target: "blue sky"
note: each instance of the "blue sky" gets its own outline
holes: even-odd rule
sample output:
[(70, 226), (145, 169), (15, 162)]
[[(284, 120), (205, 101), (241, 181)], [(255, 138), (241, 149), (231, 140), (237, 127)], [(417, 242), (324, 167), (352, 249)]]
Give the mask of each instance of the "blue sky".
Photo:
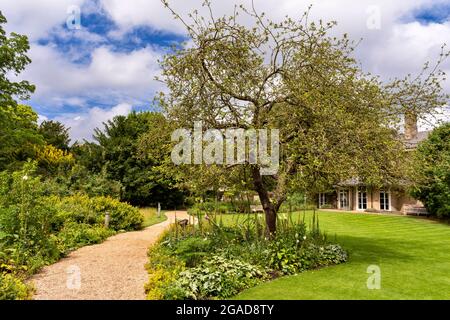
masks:
[[(159, 74), (158, 59), (170, 51), (171, 46), (186, 41), (182, 25), (174, 20), (158, 0), (41, 0), (2, 0), (0, 8), (8, 19), (8, 30), (28, 34), (31, 44), (30, 55), (33, 62), (21, 76), (37, 85), (37, 91), (28, 103), (34, 107), (42, 119), (56, 119), (71, 127), (72, 140), (90, 139), (93, 128), (115, 115), (126, 114), (132, 110), (150, 110), (155, 93), (165, 88), (153, 78)], [(288, 14), (295, 18), (300, 16), (310, 3), (314, 3), (311, 15), (315, 19), (337, 20), (339, 24), (336, 32), (349, 34), (354, 39), (364, 38), (356, 53), (364, 69), (380, 75), (385, 78), (418, 72), (425, 61), (436, 59), (440, 46), (446, 41), (450, 46), (450, 0), (374, 0), (370, 1), (334, 0), (311, 1), (297, 0), (277, 0), (269, 1), (255, 0), (256, 7), (276, 20)], [(78, 6), (81, 13), (81, 30), (75, 30), (67, 28), (66, 21), (70, 15), (68, 8), (73, 5)], [(172, 0), (172, 5), (184, 15), (193, 8), (201, 9), (201, 0)], [(248, 4), (249, 0), (236, 1), (212, 1), (218, 16), (233, 11), (232, 2)], [(450, 85), (447, 81), (444, 88), (450, 93)], [(445, 63), (444, 68), (450, 71), (450, 63)]]

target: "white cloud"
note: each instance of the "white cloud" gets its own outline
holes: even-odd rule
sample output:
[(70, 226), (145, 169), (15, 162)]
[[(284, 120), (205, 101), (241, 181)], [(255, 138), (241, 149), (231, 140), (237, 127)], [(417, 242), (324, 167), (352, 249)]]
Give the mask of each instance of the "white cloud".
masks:
[(45, 37), (52, 28), (65, 22), (70, 15), (66, 12), (71, 5), (81, 6), (85, 0), (42, 0), (38, 1), (32, 0), (1, 0), (1, 9), (8, 21), (7, 30), (25, 34), (28, 35), (31, 41), (37, 40), (42, 37)]
[(34, 44), (29, 52), (33, 62), (20, 77), (38, 85), (33, 99), (44, 107), (57, 107), (66, 104), (84, 106), (87, 100), (102, 100), (109, 99), (111, 104), (120, 101), (136, 102), (149, 101), (160, 84), (153, 79), (159, 72), (159, 66), (157, 60), (163, 54), (149, 47), (128, 53), (113, 52), (109, 47), (99, 47), (92, 52), (91, 62), (87, 65), (78, 65), (70, 62), (70, 57), (65, 56), (52, 45), (45, 46)]
[[(89, 109), (96, 101), (112, 106), (122, 103), (128, 105), (143, 104), (151, 101), (154, 92), (163, 89), (153, 78), (159, 73), (157, 60), (163, 53), (158, 49), (150, 46), (146, 48), (123, 53), (105, 45), (101, 35), (96, 35), (83, 30), (69, 34), (62, 26), (68, 17), (67, 8), (71, 5), (80, 5), (84, 13), (106, 12), (120, 28), (110, 34), (120, 39), (126, 32), (137, 26), (148, 26), (156, 30), (184, 34), (184, 26), (175, 20), (159, 0), (99, 0), (99, 2), (80, 0), (2, 0), (1, 9), (8, 19), (7, 30), (28, 34), (32, 43), (30, 54), (33, 62), (21, 76), (37, 85), (37, 91), (33, 97), (33, 104), (38, 105), (41, 113), (51, 109), (53, 115), (63, 105), (78, 106), (83, 114), (95, 113), (99, 108)], [(384, 78), (403, 75), (409, 73), (416, 74), (427, 60), (436, 61), (441, 44), (449, 42), (450, 22), (423, 24), (414, 21), (414, 11), (448, 2), (448, 0), (339, 0), (324, 0), (320, 1), (304, 0), (255, 0), (256, 10), (266, 12), (268, 16), (276, 20), (288, 15), (298, 19), (309, 5), (313, 3), (310, 19), (336, 20), (339, 24), (334, 33), (348, 33), (353, 40), (364, 39), (357, 49), (356, 54), (365, 70), (380, 75)], [(78, 47), (64, 55), (55, 45), (38, 45), (37, 40), (46, 36), (51, 32), (57, 32), (60, 37), (69, 36), (78, 38), (96, 46)], [(203, 16), (209, 13), (200, 7), (203, 0), (169, 0), (172, 6), (184, 16), (196, 7)], [(251, 0), (234, 0), (228, 1), (212, 0), (215, 16), (232, 13), (236, 2), (251, 7)], [(74, 129), (74, 135), (80, 138), (83, 132), (88, 136), (92, 133), (78, 125), (83, 121), (61, 115)], [(374, 6), (380, 11), (380, 29), (371, 29), (366, 26), (373, 13), (367, 10)], [(90, 53), (92, 59), (88, 65), (75, 64), (74, 60), (86, 53)], [(443, 85), (450, 94), (450, 79)], [(443, 67), (450, 73), (450, 60)], [(242, 18), (243, 23), (249, 23), (249, 18)]]
[(132, 110), (132, 106), (126, 103), (122, 103), (110, 109), (102, 109), (97, 107), (91, 108), (83, 112), (77, 113), (68, 113), (57, 116), (52, 119), (63, 123), (66, 127), (70, 127), (70, 135), (72, 142), (85, 140), (92, 141), (92, 135), (95, 128), (103, 128), (102, 123), (107, 121), (118, 115), (128, 115)]
[[(450, 22), (425, 25), (412, 21), (415, 11), (447, 3), (449, 0), (362, 0), (358, 1), (350, 0), (325, 0), (314, 2), (310, 0), (255, 0), (255, 6), (258, 12), (266, 12), (267, 16), (276, 20), (288, 15), (298, 19), (312, 2), (313, 6), (310, 15), (310, 20), (322, 19), (326, 21), (335, 20), (339, 23), (335, 30), (336, 34), (348, 33), (351, 38), (355, 40), (363, 39), (356, 52), (357, 56), (362, 63), (365, 70), (371, 72), (379, 74), (384, 78), (419, 72), (424, 63), (429, 60), (434, 61), (438, 58), (439, 48), (443, 43), (449, 42)], [(113, 0), (101, 0), (103, 8), (122, 29), (126, 30), (137, 25), (146, 25), (156, 29), (179, 33), (184, 33), (185, 29), (181, 22), (174, 20), (170, 12), (157, 0), (148, 1), (144, 0), (131, 0), (127, 1)], [(201, 7), (203, 0), (189, 0), (181, 1), (169, 0), (170, 5), (188, 21), (187, 14), (195, 8), (204, 16), (210, 15), (205, 8)], [(230, 1), (213, 1), (214, 15), (219, 16), (232, 13), (235, 4), (244, 4), (247, 8), (251, 8), (251, 0), (234, 0)], [(380, 14), (380, 29), (372, 29), (368, 27), (368, 20), (373, 19), (378, 10)], [(249, 23), (250, 18), (242, 17), (242, 23)], [(444, 85), (450, 93), (450, 80)]]

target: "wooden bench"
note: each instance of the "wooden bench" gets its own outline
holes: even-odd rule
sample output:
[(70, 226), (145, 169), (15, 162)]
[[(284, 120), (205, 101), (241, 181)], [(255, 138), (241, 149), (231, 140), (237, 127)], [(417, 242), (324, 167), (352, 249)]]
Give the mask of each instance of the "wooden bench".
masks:
[(252, 213), (263, 213), (264, 211), (263, 206), (261, 205), (250, 205), (250, 209)]
[(425, 207), (414, 206), (410, 206), (405, 208), (405, 214), (408, 215), (414, 215), (418, 216), (423, 215), (429, 215), (429, 213)]

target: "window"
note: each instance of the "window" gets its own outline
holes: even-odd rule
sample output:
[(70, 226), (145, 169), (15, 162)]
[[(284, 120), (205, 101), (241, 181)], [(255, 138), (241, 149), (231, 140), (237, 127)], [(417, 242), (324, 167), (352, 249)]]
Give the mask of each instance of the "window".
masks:
[(367, 193), (365, 189), (363, 188), (359, 188), (358, 191), (358, 210), (366, 210), (367, 208)]
[(380, 210), (384, 210), (389, 211), (390, 209), (390, 196), (389, 191), (380, 191)]
[(320, 208), (325, 205), (326, 205), (326, 194), (324, 193), (319, 193), (319, 208)]
[(339, 208), (344, 209), (348, 209), (348, 191), (346, 190), (340, 190), (339, 195)]

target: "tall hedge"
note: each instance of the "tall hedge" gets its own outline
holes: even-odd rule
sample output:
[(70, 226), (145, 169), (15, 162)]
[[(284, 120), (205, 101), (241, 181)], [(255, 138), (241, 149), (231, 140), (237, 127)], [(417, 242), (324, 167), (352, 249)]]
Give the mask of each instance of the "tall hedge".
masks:
[(427, 139), (422, 142), (417, 148), (414, 160), (413, 173), (414, 186), (412, 191), (412, 195), (422, 201), (430, 213), (439, 217), (450, 217), (450, 122), (433, 130)]

